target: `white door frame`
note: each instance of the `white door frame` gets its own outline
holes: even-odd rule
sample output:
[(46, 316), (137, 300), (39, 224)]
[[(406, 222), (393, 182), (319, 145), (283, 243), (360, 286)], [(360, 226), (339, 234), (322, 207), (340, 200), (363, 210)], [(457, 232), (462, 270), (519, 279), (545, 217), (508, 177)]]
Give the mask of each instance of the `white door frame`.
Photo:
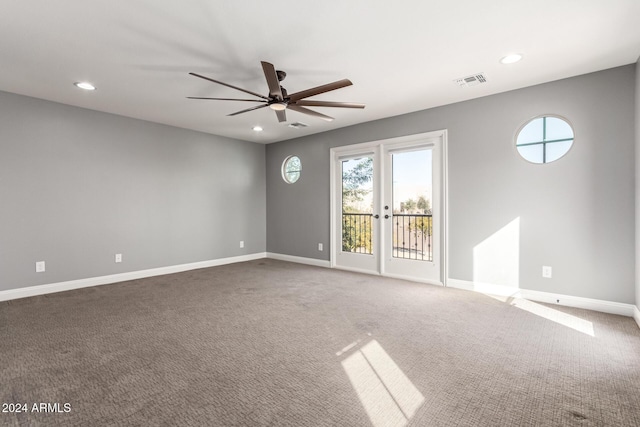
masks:
[[(429, 139), (440, 138), (442, 143), (441, 162), (441, 208), (440, 215), (442, 219), (442, 225), (439, 236), (441, 257), (440, 264), (440, 282), (435, 283), (431, 280), (403, 277), (411, 280), (433, 284), (446, 285), (449, 269), (448, 242), (448, 133), (446, 129), (411, 135), (332, 148), (330, 150), (330, 262), (331, 268), (336, 268), (362, 272), (370, 274), (379, 274), (386, 275), (382, 268), (383, 259), (378, 255), (378, 261), (377, 271), (362, 270), (337, 265), (337, 243), (339, 227), (336, 220), (337, 199), (336, 186), (336, 166), (338, 158), (364, 152), (380, 152), (383, 146), (415, 142)], [(374, 224), (378, 238), (378, 247), (374, 249), (379, 253), (384, 244), (384, 235), (381, 225), (381, 221), (377, 220)], [(382, 155), (378, 156), (380, 162), (376, 178), (380, 180), (383, 175), (384, 162), (382, 160)], [(377, 211), (373, 214), (383, 214), (378, 203)], [(382, 200), (382, 194), (377, 194), (377, 199)], [(384, 192), (383, 185), (377, 191)]]
[[(385, 246), (381, 251), (384, 256), (384, 262), (380, 264), (381, 274), (386, 276), (412, 280), (417, 279), (434, 284), (442, 284), (441, 239), (442, 234), (440, 230), (442, 226), (442, 203), (441, 199), (442, 189), (442, 173), (441, 169), (442, 161), (441, 137), (428, 139), (422, 138), (408, 142), (381, 145), (382, 156), (384, 160), (384, 179), (382, 183), (384, 186), (382, 195), (385, 199), (383, 204), (390, 206), (391, 210), (385, 210), (385, 219), (387, 214), (391, 217), (382, 221)], [(433, 212), (433, 237), (431, 246), (434, 259), (418, 261), (399, 257), (394, 257), (392, 253), (393, 225), (395, 221), (394, 205), (392, 156), (396, 153), (404, 153), (416, 151), (423, 151), (429, 149), (433, 155), (430, 167), (432, 172), (432, 187), (431, 204)]]
[[(379, 256), (379, 249), (381, 241), (381, 236), (378, 230), (380, 220), (376, 219), (373, 224), (376, 243), (374, 249), (375, 264), (373, 267), (376, 271), (363, 268), (341, 266), (337, 264), (337, 242), (343, 239), (336, 234), (341, 230), (337, 223), (335, 212), (338, 206), (338, 201), (339, 195), (336, 190), (337, 181), (336, 177), (339, 172), (336, 167), (338, 160), (342, 158), (348, 158), (352, 156), (363, 155), (373, 155), (374, 159), (374, 165), (380, 162), (378, 151), (379, 142), (374, 141), (365, 143), (333, 148), (330, 151), (330, 183), (331, 187), (330, 192), (331, 225), (330, 248), (330, 259), (331, 267), (371, 274), (379, 274), (381, 260)], [(374, 210), (379, 211), (379, 193), (374, 186)], [(381, 178), (380, 167), (374, 167), (374, 175), (373, 179), (376, 184)], [(374, 215), (378, 212), (374, 211)]]

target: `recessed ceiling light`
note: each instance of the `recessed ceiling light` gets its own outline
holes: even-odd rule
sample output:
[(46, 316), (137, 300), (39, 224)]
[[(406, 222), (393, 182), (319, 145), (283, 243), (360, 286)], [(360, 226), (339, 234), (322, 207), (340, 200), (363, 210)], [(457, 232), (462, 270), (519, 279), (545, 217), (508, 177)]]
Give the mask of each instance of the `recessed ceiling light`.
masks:
[(259, 132), (263, 131), (263, 128), (260, 126), (255, 126), (251, 129), (253, 129), (253, 131)]
[(500, 61), (503, 64), (510, 64), (515, 63), (521, 60), (523, 56), (521, 54), (513, 53), (515, 54), (510, 54), (502, 58)]
[(78, 82), (74, 83), (75, 86), (84, 90), (90, 90), (88, 91), (96, 90), (96, 87), (90, 83), (88, 82)]

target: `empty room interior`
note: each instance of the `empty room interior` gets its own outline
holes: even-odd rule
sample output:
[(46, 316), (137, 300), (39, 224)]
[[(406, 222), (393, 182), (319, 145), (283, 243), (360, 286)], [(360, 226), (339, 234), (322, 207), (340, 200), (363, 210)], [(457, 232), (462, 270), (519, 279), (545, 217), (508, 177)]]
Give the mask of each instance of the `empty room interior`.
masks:
[(498, 0), (491, 2), (382, 1), (318, 2), (291, 0), (224, 2), (220, 0), (49, 2), (0, 1), (0, 425), (367, 426), (640, 426), (640, 153), (640, 2), (633, 0)]

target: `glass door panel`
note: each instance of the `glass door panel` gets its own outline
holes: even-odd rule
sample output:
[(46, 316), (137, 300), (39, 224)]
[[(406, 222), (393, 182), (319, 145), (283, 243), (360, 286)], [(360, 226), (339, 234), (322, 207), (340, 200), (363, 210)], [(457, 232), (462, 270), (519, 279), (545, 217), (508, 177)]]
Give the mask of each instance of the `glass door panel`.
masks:
[(432, 244), (433, 231), (432, 202), (432, 149), (424, 149), (418, 151), (391, 153), (392, 175), (392, 204), (393, 208), (392, 225), (392, 257), (397, 258), (408, 259), (420, 261), (433, 261)]
[(415, 279), (441, 284), (439, 251), (440, 209), (440, 139), (401, 145), (391, 145), (383, 147), (385, 166), (383, 177), (384, 185), (385, 214), (384, 219), (384, 250), (381, 268), (382, 274)]
[(341, 176), (342, 188), (341, 195), (342, 217), (342, 251), (346, 252), (372, 255), (374, 251), (373, 242), (373, 210), (374, 204), (373, 157), (369, 157), (341, 160)]
[(359, 271), (374, 272), (379, 272), (379, 262), (378, 253), (380, 249), (378, 239), (379, 215), (375, 215), (379, 193), (377, 156), (376, 152), (355, 152), (335, 158), (334, 188), (335, 194), (335, 246), (336, 266)]

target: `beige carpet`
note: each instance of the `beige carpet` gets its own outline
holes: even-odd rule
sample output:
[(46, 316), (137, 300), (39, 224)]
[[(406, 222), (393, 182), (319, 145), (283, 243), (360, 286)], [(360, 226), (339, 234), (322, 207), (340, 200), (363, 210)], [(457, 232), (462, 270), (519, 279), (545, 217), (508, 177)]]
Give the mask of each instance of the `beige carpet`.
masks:
[[(475, 293), (267, 259), (0, 303), (0, 402), (28, 404), (27, 413), (0, 413), (1, 425), (54, 425), (77, 426), (120, 425), (251, 426), (640, 426), (640, 330), (631, 318), (515, 300), (502, 301)], [(32, 412), (34, 403), (50, 403), (49, 408), (63, 412)]]

